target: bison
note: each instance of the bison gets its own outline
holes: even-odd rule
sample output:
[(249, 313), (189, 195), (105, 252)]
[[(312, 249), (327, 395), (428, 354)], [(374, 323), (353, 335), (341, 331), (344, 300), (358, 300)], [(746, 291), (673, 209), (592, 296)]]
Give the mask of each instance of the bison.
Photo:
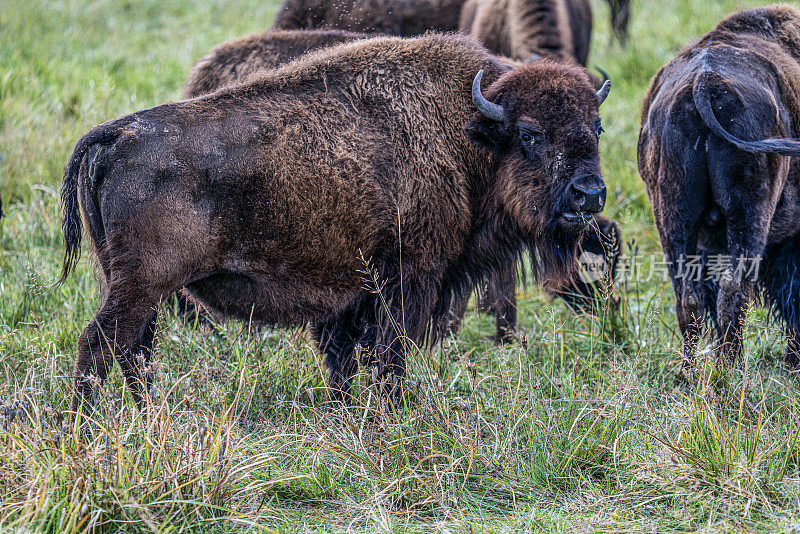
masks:
[(532, 57), (544, 56), (565, 59), (573, 59), (585, 67), (588, 57), (592, 26), (592, 9), (588, 0), (468, 0), (463, 9), (459, 25), (461, 31), (474, 35), (488, 48), (498, 54), (524, 62)]
[(294, 30), (269, 30), (263, 33), (223, 43), (217, 46), (194, 66), (184, 87), (183, 96), (189, 98), (209, 93), (229, 84), (242, 81), (249, 76), (264, 69), (274, 68), (282, 64), (297, 58), (310, 51), (342, 43), (376, 36), (368, 34), (337, 30), (316, 30), (312, 31)]
[(457, 30), (461, 10), (464, 0), (284, 0), (279, 9), (274, 24), (274, 28), (286, 30), (337, 29), (355, 32), (380, 33), (401, 36), (417, 36), (429, 31), (437, 31), (444, 32)]
[[(195, 65), (184, 88), (184, 98), (196, 97), (229, 84), (239, 82), (265, 68), (272, 68), (296, 58), (309, 51), (331, 45), (370, 37), (370, 35), (336, 30), (269, 30), (263, 33), (220, 44)], [(494, 314), (496, 319), (496, 341), (509, 342), (515, 340), (517, 324), (515, 267), (511, 263), (481, 287), (479, 309)], [(596, 215), (596, 224), (582, 237), (581, 248), (604, 257), (607, 264), (615, 266), (619, 250), (617, 244), (621, 242), (618, 225), (602, 215)], [(576, 277), (563, 291), (554, 292), (576, 310), (590, 308), (597, 288), (595, 284), (587, 284)], [(201, 322), (206, 315), (199, 312), (197, 304), (187, 299), (183, 291), (178, 296), (179, 311), (192, 322), (199, 317)], [(467, 298), (455, 305), (449, 324), (442, 326), (452, 331), (457, 331), (467, 307)]]
[[(728, 17), (695, 44), (682, 52), (654, 77), (644, 102), (638, 148), (638, 166), (649, 194), (676, 297), (676, 313), (683, 340), (682, 377), (692, 381), (696, 347), (707, 317), (716, 326), (720, 363), (733, 363), (741, 352), (743, 322), (749, 303), (759, 294), (786, 324), (789, 341), (785, 358), (792, 366), (798, 363), (797, 331), (800, 326), (800, 300), (799, 296), (800, 238), (797, 221), (800, 216), (800, 168), (792, 156), (800, 156), (800, 71), (800, 11), (785, 5), (745, 11)], [(693, 260), (701, 268), (689, 269)]]
[(295, 62), (207, 95), (140, 111), (97, 126), (79, 140), (67, 166), (62, 193), (65, 252), (62, 281), (79, 258), (83, 218), (105, 283), (101, 308), (79, 337), (72, 408), (91, 404), (95, 384), (104, 379), (116, 358), (135, 401), (142, 406), (152, 381), (148, 368), (157, 311), (162, 299), (182, 287), (221, 316), (279, 326), (309, 323), (319, 348), (325, 353), (332, 398), (345, 402), (356, 367), (356, 346), (364, 347), (388, 398), (398, 399), (409, 344), (435, 343), (442, 316), (480, 281), (527, 250), (539, 280), (557, 286), (570, 278), (580, 237), (604, 205), (606, 193), (599, 165), (600, 105), (609, 93), (610, 82), (597, 93), (583, 69), (545, 60), (513, 69), (469, 37), (431, 35), (415, 39), (381, 38), (344, 44), (312, 53)]

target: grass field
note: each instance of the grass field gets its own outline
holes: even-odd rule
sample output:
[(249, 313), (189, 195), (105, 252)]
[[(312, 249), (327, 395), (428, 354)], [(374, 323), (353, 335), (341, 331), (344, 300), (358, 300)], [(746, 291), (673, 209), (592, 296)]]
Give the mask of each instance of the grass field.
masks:
[[(401, 420), (382, 412), (363, 375), (351, 414), (334, 420), (325, 406), (324, 369), (305, 330), (259, 330), (233, 321), (212, 334), (163, 313), (158, 322), (157, 349), (159, 397), (145, 419), (135, 411), (116, 368), (99, 401), (98, 429), (90, 436), (67, 424), (69, 377), (78, 336), (99, 303), (93, 267), (85, 258), (65, 285), (54, 287), (63, 253), (58, 196), (63, 167), (77, 139), (96, 123), (176, 98), (192, 64), (217, 42), (268, 28), (276, 10), (275, 2), (159, 0), (82, 1), (4, 0), (0, 6), (0, 191), (6, 216), (0, 220), (0, 530), (50, 532), (95, 531), (440, 532), (739, 532), (800, 530), (800, 382), (780, 367), (785, 341), (761, 309), (749, 314), (744, 357), (723, 390), (687, 392), (673, 386), (680, 348), (670, 287), (657, 280), (621, 283), (616, 292), (620, 304), (609, 303), (596, 317), (576, 317), (560, 302), (551, 302), (531, 284), (519, 294), (523, 343), (499, 348), (485, 339), (494, 330), (491, 319), (471, 311), (461, 334), (433, 350), (412, 355), (406, 410)], [(650, 78), (685, 44), (711, 29), (725, 14), (757, 3), (717, 0), (635, 0), (629, 47), (610, 44), (606, 2), (595, 1), (595, 33), (590, 63), (606, 69), (615, 85), (604, 107), (603, 168), (610, 192), (607, 213), (622, 223), (626, 254), (645, 261), (660, 250), (647, 198), (636, 170), (635, 149), (641, 100)]]

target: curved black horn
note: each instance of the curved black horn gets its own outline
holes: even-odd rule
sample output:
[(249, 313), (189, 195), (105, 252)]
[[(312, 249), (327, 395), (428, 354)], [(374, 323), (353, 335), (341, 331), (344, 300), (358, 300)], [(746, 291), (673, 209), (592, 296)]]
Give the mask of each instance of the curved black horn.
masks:
[(489, 101), (482, 95), (480, 86), (483, 73), (482, 68), (476, 75), (473, 81), (472, 88), (472, 94), (473, 102), (479, 111), (488, 118), (500, 122), (505, 120), (505, 112), (502, 106)]
[(599, 106), (604, 102), (608, 95), (610, 91), (611, 87), (611, 82), (608, 78), (603, 84), (601, 88), (596, 93), (598, 105)]
[(602, 75), (602, 79), (603, 83), (608, 80), (610, 79), (608, 75), (604, 70), (599, 67), (595, 67), (596, 70)]

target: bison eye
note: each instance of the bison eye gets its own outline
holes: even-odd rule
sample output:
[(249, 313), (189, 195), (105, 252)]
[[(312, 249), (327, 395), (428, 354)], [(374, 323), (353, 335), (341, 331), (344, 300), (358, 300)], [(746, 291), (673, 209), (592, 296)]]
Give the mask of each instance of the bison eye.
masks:
[(530, 134), (526, 132), (522, 132), (521, 131), (520, 136), (521, 141), (525, 144), (533, 144), (535, 141), (534, 137)]
[(599, 119), (595, 125), (595, 132), (598, 139), (602, 133), (606, 131), (604, 129), (602, 126), (601, 121), (600, 123)]

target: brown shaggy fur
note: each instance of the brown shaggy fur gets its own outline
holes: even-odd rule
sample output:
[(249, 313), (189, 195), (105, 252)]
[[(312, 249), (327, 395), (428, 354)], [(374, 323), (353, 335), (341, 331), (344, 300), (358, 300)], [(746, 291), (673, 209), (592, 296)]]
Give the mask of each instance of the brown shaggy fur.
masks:
[(429, 31), (454, 31), (458, 29), (459, 16), (464, 0), (284, 0), (275, 19), (274, 28), (287, 30), (294, 29), (338, 29), (356, 32), (379, 33), (402, 36), (417, 36)]
[(211, 92), (231, 83), (243, 81), (246, 77), (263, 69), (275, 68), (312, 50), (369, 37), (371, 35), (335, 30), (319, 30), (313, 31), (291, 30), (269, 30), (263, 33), (223, 43), (217, 46), (194, 66), (184, 87), (183, 95), (186, 99)]
[[(696, 347), (707, 315), (714, 322), (723, 360), (735, 361), (742, 349), (742, 324), (749, 304), (759, 291), (766, 301), (787, 324), (789, 341), (785, 359), (794, 366), (800, 360), (796, 340), (800, 325), (800, 199), (800, 170), (796, 158), (800, 153), (800, 92), (800, 10), (784, 5), (741, 12), (724, 19), (717, 27), (663, 68), (654, 78), (644, 103), (638, 151), (639, 169), (648, 190), (666, 258), (672, 263), (670, 273), (676, 295), (676, 312), (683, 338), (683, 374), (687, 379), (692, 377)], [(697, 254), (732, 256), (732, 265), (719, 265), (712, 278), (708, 259), (701, 277), (681, 276), (681, 260)], [(746, 270), (761, 256), (757, 279), (746, 272), (736, 275), (740, 258)]]
[[(151, 382), (148, 368), (157, 310), (162, 300), (183, 286), (219, 315), (275, 325), (310, 323), (320, 349), (325, 352), (333, 397), (344, 400), (357, 367), (355, 346), (365, 347), (385, 391), (397, 398), (410, 342), (421, 345), (435, 341), (442, 316), (482, 280), (525, 251), (531, 252), (533, 269), (541, 282), (558, 287), (571, 277), (578, 242), (592, 213), (602, 209), (605, 193), (600, 175), (597, 135), (599, 127), (597, 95), (583, 69), (544, 60), (512, 70), (468, 37), (432, 35), (416, 39), (378, 38), (315, 51), (286, 66), (198, 98), (144, 110), (95, 127), (79, 141), (67, 168), (62, 194), (66, 251), (63, 277), (69, 274), (79, 253), (83, 217), (106, 284), (102, 307), (79, 338), (73, 407), (92, 403), (94, 387), (117, 359), (136, 401), (141, 405)], [(486, 97), (503, 108), (500, 122), (475, 111), (471, 88), (476, 71), (485, 71)], [(367, 283), (374, 276), (380, 288), (380, 298)]]
[[(295, 59), (308, 51), (343, 42), (366, 38), (371, 35), (331, 30), (270, 30), (262, 34), (250, 36), (218, 45), (193, 68), (184, 89), (184, 97), (189, 98), (198, 96), (232, 83), (239, 82), (264, 68), (271, 68)], [(495, 337), (496, 341), (509, 342), (516, 338), (517, 325), (515, 268), (512, 263), (482, 289), (479, 309), (495, 315), (497, 333)], [(609, 243), (619, 243), (619, 230), (616, 223), (598, 214), (596, 230), (585, 233), (581, 247), (605, 256), (609, 265), (616, 264), (616, 254), (608, 257)], [(565, 292), (559, 294), (575, 309), (591, 307), (594, 289), (576, 279)], [(204, 321), (207, 315), (202, 312), (196, 303), (187, 298), (186, 292), (179, 292), (177, 296), (179, 313), (183, 314), (189, 322)], [(451, 323), (442, 327), (456, 333), (467, 309), (468, 299), (455, 305)]]
[(588, 58), (592, 24), (592, 10), (588, 0), (469, 0), (462, 10), (459, 26), (461, 31), (471, 33), (493, 52), (520, 61), (525, 61), (538, 56), (566, 59), (573, 59), (585, 67)]

